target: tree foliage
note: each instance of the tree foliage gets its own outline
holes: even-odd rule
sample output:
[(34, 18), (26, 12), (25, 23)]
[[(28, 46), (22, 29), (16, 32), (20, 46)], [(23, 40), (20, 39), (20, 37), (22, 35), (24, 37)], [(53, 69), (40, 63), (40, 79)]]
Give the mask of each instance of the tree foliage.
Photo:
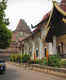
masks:
[(7, 5), (6, 6), (7, 2), (6, 0), (2, 0), (1, 2), (0, 0), (0, 49), (4, 49), (8, 47), (11, 41), (11, 36), (12, 34), (10, 30), (6, 27), (9, 23), (9, 19), (4, 18), (6, 17), (5, 12)]

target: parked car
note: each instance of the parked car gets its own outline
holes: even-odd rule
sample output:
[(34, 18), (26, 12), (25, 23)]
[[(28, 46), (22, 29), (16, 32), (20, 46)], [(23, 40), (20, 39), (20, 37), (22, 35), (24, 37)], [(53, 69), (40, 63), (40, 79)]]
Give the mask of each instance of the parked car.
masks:
[(0, 73), (4, 73), (6, 70), (6, 65), (4, 60), (0, 59)]

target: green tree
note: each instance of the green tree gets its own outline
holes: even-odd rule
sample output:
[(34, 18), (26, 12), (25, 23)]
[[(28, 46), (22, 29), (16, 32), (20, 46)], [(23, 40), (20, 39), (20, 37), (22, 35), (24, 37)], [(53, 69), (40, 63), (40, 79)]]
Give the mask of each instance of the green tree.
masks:
[(1, 0), (0, 3), (0, 49), (4, 49), (8, 47), (9, 47), (9, 45), (11, 41), (11, 37), (12, 33), (7, 27), (7, 26), (9, 23), (9, 19), (4, 18), (6, 17), (5, 12), (7, 5), (6, 6), (7, 2), (6, 0)]

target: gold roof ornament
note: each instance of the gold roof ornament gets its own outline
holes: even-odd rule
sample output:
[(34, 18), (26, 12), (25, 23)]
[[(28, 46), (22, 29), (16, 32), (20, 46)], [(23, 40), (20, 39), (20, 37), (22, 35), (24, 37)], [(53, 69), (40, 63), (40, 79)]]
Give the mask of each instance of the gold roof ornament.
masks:
[(65, 24), (66, 22), (66, 18), (62, 18), (62, 20)]
[(66, 16), (66, 12), (60, 8), (57, 4), (58, 3), (54, 3), (54, 4), (56, 8), (62, 15)]

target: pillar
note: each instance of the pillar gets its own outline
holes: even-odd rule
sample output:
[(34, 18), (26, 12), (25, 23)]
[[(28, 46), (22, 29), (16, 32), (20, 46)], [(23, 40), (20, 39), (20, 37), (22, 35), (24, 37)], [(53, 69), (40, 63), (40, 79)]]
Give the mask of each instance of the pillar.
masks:
[(53, 36), (53, 54), (57, 54), (56, 43), (56, 36)]
[(39, 43), (40, 41), (39, 46), (39, 59), (43, 58), (44, 57), (43, 52), (44, 54), (43, 44), (41, 40), (40, 38), (40, 40)]
[(25, 53), (25, 44), (24, 46), (24, 55)]
[(32, 49), (32, 59), (34, 59), (34, 55), (35, 49), (35, 43), (36, 42), (32, 41), (33, 48)]
[(48, 45), (48, 55), (53, 55), (53, 51), (52, 42), (49, 42)]

